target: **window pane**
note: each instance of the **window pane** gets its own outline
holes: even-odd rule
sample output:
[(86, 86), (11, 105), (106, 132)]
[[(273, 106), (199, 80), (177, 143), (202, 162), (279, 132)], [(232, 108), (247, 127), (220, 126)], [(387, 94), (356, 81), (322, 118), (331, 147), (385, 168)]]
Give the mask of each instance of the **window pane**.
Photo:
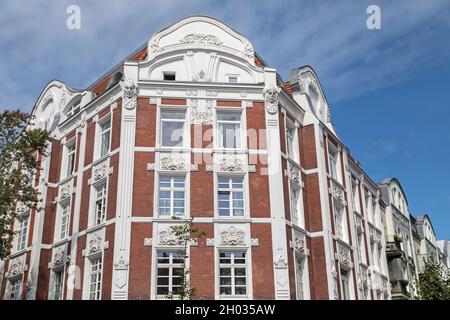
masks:
[(235, 121), (239, 122), (241, 119), (241, 113), (219, 112), (221, 113), (217, 113), (217, 119), (220, 121)]
[(162, 122), (162, 133), (161, 142), (162, 146), (167, 147), (179, 147), (183, 146), (184, 128), (184, 123), (182, 122)]
[(161, 114), (161, 118), (164, 119), (179, 119), (184, 120), (185, 118), (185, 112), (181, 111), (163, 111)]

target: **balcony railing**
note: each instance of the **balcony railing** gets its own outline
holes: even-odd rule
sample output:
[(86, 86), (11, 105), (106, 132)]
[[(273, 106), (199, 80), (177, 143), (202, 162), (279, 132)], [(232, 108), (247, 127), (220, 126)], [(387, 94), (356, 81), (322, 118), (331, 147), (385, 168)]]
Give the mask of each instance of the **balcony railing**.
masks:
[(386, 244), (386, 253), (388, 258), (393, 259), (401, 257), (403, 253), (401, 248), (400, 243), (398, 240), (394, 240), (396, 241), (388, 242)]

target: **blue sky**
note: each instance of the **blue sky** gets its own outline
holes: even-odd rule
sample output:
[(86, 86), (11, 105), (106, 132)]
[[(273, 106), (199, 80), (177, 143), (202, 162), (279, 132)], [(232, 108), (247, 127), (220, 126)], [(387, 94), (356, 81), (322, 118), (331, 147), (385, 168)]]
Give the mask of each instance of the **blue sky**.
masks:
[[(348, 1), (239, 1), (173, 0), (159, 1), (137, 0), (133, 1), (105, 0), (87, 1), (65, 0), (3, 0), (0, 15), (0, 110), (19, 107), (25, 110), (30, 110), (44, 86), (52, 79), (60, 79), (75, 88), (84, 88), (150, 38), (152, 34), (184, 17), (199, 14), (213, 16), (223, 21), (250, 39), (259, 55), (286, 79), (292, 68), (308, 64), (317, 71), (331, 107), (333, 120), (340, 136), (371, 177), (376, 181), (392, 175), (399, 178), (408, 197), (411, 213), (416, 214), (427, 213), (431, 216), (438, 238), (450, 238), (450, 160), (450, 135), (448, 131), (450, 120), (450, 1), (442, 0)], [(368, 4), (380, 5), (381, 11), (381, 30), (367, 30), (366, 25)], [(81, 7), (81, 30), (66, 29), (67, 7), (73, 4)]]

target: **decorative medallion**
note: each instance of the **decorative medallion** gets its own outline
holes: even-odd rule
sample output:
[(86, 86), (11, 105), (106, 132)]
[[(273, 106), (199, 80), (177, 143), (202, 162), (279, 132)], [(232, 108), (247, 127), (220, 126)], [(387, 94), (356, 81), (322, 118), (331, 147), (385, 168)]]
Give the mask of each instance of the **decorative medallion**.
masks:
[(268, 113), (273, 114), (275, 114), (278, 110), (278, 94), (279, 94), (281, 90), (279, 87), (273, 85), (267, 86), (269, 87), (264, 88), (263, 92), (265, 100), (265, 107)]
[(130, 110), (135, 108), (137, 104), (137, 85), (134, 80), (130, 79), (131, 78), (126, 78), (123, 83), (123, 103), (125, 108)]
[(245, 240), (245, 232), (241, 230), (237, 230), (236, 227), (232, 226), (227, 229), (221, 232), (220, 233), (220, 243), (223, 245), (237, 246), (238, 245), (245, 245), (246, 241)]

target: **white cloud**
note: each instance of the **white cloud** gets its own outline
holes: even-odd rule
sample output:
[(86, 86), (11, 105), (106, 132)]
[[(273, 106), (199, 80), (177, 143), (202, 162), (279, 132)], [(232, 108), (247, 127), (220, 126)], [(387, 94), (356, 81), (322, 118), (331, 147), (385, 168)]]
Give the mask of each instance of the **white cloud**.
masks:
[[(366, 8), (369, 1), (280, 1), (241, 1), (237, 0), (217, 2), (203, 0), (193, 1), (169, 0), (163, 1), (121, 1), (117, 0), (77, 1), (60, 0), (24, 2), (15, 0), (3, 1), (0, 16), (0, 49), (3, 53), (0, 63), (0, 109), (20, 106), (29, 110), (46, 83), (55, 78), (59, 79), (76, 88), (85, 87), (150, 38), (153, 33), (186, 16), (198, 14), (215, 16), (246, 36), (253, 42), (258, 53), (287, 79), (289, 70), (300, 65), (311, 64), (318, 72), (328, 98), (332, 102), (405, 80), (426, 67), (448, 58), (450, 44), (447, 40), (450, 24), (446, 15), (450, 6), (449, 1), (378, 1), (382, 14), (382, 30), (370, 31), (366, 28)], [(73, 31), (66, 29), (66, 7), (74, 3), (81, 7), (81, 30)]]

